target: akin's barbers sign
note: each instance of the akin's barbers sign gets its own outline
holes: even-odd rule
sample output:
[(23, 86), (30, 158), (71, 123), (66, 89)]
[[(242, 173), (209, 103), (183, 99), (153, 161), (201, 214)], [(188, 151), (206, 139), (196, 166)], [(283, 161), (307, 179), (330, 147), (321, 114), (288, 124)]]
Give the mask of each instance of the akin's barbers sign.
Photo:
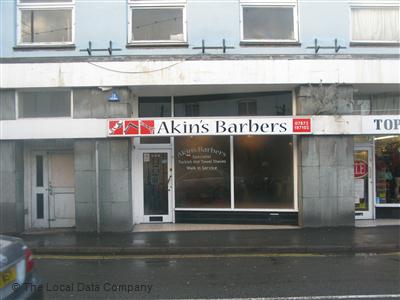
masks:
[(138, 119), (109, 120), (108, 124), (109, 136), (158, 136), (213, 135), (274, 135), (311, 134), (311, 119), (309, 118), (276, 117), (266, 118), (259, 118), (254, 118), (176, 118)]
[(345, 135), (374, 134), (372, 135), (391, 134), (400, 134), (400, 115), (383, 116), (315, 116), (299, 117), (295, 116), (281, 117), (237, 117), (215, 118), (151, 118), (113, 119), (108, 121), (108, 136), (122, 137), (125, 136), (187, 136), (210, 135)]

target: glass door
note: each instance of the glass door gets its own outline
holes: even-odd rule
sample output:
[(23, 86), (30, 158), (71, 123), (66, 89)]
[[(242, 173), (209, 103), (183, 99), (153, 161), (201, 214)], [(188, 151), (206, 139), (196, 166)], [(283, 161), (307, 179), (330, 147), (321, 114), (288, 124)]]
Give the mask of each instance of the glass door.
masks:
[(355, 209), (355, 215), (356, 219), (373, 219), (373, 194), (372, 196), (373, 191), (372, 184), (373, 180), (372, 167), (372, 147), (355, 147), (354, 154), (354, 175)]
[(48, 200), (48, 181), (47, 152), (33, 152), (32, 155), (32, 181), (31, 179), (32, 187), (31, 212), (31, 224), (33, 228), (49, 228)]
[(142, 221), (146, 223), (159, 222), (172, 222), (172, 207), (171, 203), (172, 193), (172, 172), (170, 151), (166, 150), (144, 150), (140, 152), (140, 157), (142, 168), (142, 199), (141, 203), (142, 213)]

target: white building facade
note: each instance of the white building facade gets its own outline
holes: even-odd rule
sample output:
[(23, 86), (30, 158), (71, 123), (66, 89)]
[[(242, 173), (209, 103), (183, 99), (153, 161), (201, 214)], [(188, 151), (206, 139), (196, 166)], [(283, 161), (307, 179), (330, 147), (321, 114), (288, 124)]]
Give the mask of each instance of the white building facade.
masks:
[(400, 213), (400, 131), (399, 54), (400, 38), (398, 1), (262, 1), (132, 0), (94, 3), (78, 0), (17, 0), (1, 2), (0, 163), (1, 203), (1, 232), (20, 232), (34, 228), (74, 227), (78, 231), (131, 231), (135, 223), (173, 223), (288, 224), (308, 227), (335, 226), (354, 226), (354, 219), (398, 218)]

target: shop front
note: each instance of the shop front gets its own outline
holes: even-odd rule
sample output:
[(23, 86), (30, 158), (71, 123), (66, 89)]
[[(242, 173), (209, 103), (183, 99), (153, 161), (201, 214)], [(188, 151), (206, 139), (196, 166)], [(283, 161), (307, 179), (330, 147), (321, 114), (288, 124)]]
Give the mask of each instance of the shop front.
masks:
[(354, 177), (355, 203), (356, 219), (399, 218), (400, 210), (400, 135), (388, 135), (384, 136), (379, 136), (355, 137), (354, 164)]
[[(257, 92), (158, 97), (136, 96), (127, 88), (119, 89), (120, 103), (108, 102), (102, 93), (92, 89), (76, 89), (65, 102), (74, 103), (72, 117), (31, 117), (0, 121), (3, 156), (9, 161), (18, 190), (7, 189), (7, 199), (17, 199), (19, 211), (4, 216), (18, 216), (19, 222), (26, 228), (75, 227), (77, 231), (131, 231), (136, 223), (196, 223), (273, 224), (297, 225), (305, 227), (340, 226), (354, 226), (354, 219), (399, 218), (400, 206), (400, 120), (396, 97), (375, 98), (386, 105), (384, 110), (373, 101), (367, 114), (355, 109), (352, 87), (340, 86), (329, 103), (342, 103), (342, 106), (329, 107), (314, 96), (316, 92), (330, 87), (305, 87), (291, 91)], [(96, 110), (102, 102), (104, 110)], [(13, 178), (9, 173), (2, 178)]]
[[(164, 222), (187, 223), (217, 223), (282, 224), (299, 225), (299, 213), (305, 214), (304, 203), (309, 194), (323, 210), (336, 209), (338, 215), (341, 200), (354, 203), (353, 212), (355, 219), (371, 219), (397, 216), (400, 208), (399, 189), (400, 136), (400, 125), (397, 115), (370, 116), (297, 116), (293, 114), (293, 97), (290, 91), (269, 93), (227, 94), (175, 97), (138, 97), (139, 118), (126, 120), (110, 120), (110, 136), (132, 136), (132, 155), (133, 209), (134, 223)], [(299, 141), (321, 136), (320, 148), (310, 163), (304, 162), (305, 150), (299, 153)], [(337, 147), (352, 147), (354, 161), (344, 161), (339, 156)], [(354, 135), (354, 143), (347, 142), (341, 146), (334, 139), (331, 150), (328, 146), (332, 139)], [(353, 184), (345, 183), (350, 179), (340, 175), (354, 166)], [(322, 182), (326, 183), (313, 188), (313, 182)], [(325, 208), (324, 198), (330, 201)], [(337, 156), (335, 162), (329, 155)]]
[[(139, 118), (166, 118), (175, 117), (180, 123), (164, 124), (165, 133), (174, 136), (140, 137), (133, 137), (133, 172), (134, 196), (134, 223), (151, 222), (202, 223), (252, 223), (297, 224), (298, 207), (296, 193), (296, 148), (293, 140), (297, 138), (290, 134), (259, 135), (260, 123), (252, 120), (258, 116), (290, 116), (292, 112), (292, 92), (287, 92), (269, 93), (232, 94), (176, 97), (139, 97)], [(270, 122), (272, 127), (264, 130), (280, 132), (279, 123)], [(216, 124), (216, 133), (207, 122), (207, 117)], [(139, 123), (129, 126), (133, 130)], [(234, 123), (227, 120), (237, 117)], [(244, 130), (248, 130), (248, 134), (240, 134)]]

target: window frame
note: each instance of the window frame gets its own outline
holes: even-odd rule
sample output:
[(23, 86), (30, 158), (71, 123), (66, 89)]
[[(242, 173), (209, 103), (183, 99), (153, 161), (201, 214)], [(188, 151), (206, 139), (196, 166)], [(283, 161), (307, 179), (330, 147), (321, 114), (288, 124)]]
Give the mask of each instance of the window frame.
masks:
[[(16, 27), (17, 41), (17, 45), (20, 46), (36, 47), (39, 46), (69, 46), (75, 44), (75, 0), (68, 2), (61, 0), (56, 3), (42, 2), (44, 3), (21, 3), (21, 0), (17, 0), (17, 22)], [(22, 41), (22, 11), (30, 11), (33, 10), (71, 10), (71, 41), (65, 42), (34, 42), (28, 43)]]
[[(128, 32), (127, 37), (127, 45), (152, 45), (156, 46), (169, 45), (183, 45), (187, 44), (187, 10), (186, 12), (187, 5), (186, 0), (164, 1), (156, 1), (150, 0), (142, 1), (132, 0), (128, 0), (127, 21), (127, 28)], [(143, 9), (178, 9), (182, 10), (182, 27), (183, 41), (159, 40), (133, 40), (132, 19), (132, 13), (134, 9), (138, 10)]]
[(400, 3), (393, 1), (384, 1), (380, 3), (375, 1), (368, 1), (364, 0), (362, 1), (354, 1), (350, 2), (349, 9), (349, 36), (350, 44), (363, 44), (367, 45), (369, 44), (380, 45), (378, 44), (385, 45), (400, 45), (400, 41), (392, 40), (394, 41), (386, 40), (357, 40), (353, 38), (353, 25), (352, 27), (353, 19), (353, 15), (352, 10), (355, 8), (395, 8), (400, 9)]
[[(265, 43), (269, 44), (280, 43), (299, 43), (299, 27), (298, 8), (297, 1), (272, 1), (274, 0), (266, 1), (260, 1), (254, 0), (250, 1), (244, 0), (240, 0), (240, 20), (239, 18), (240, 25), (240, 43)], [(293, 13), (294, 39), (245, 39), (244, 34), (244, 21), (243, 12), (245, 7), (258, 8), (275, 8), (279, 7), (284, 8), (292, 8)]]
[[(73, 104), (74, 94), (72, 89), (25, 89), (21, 90), (16, 90), (15, 93), (15, 112), (16, 120), (39, 119), (70, 119), (74, 118), (74, 106)], [(24, 117), (20, 115), (19, 107), (20, 95), (18, 95), (22, 92), (58, 92), (56, 91), (65, 92), (69, 92), (70, 94), (70, 115), (66, 116), (56, 117)]]

